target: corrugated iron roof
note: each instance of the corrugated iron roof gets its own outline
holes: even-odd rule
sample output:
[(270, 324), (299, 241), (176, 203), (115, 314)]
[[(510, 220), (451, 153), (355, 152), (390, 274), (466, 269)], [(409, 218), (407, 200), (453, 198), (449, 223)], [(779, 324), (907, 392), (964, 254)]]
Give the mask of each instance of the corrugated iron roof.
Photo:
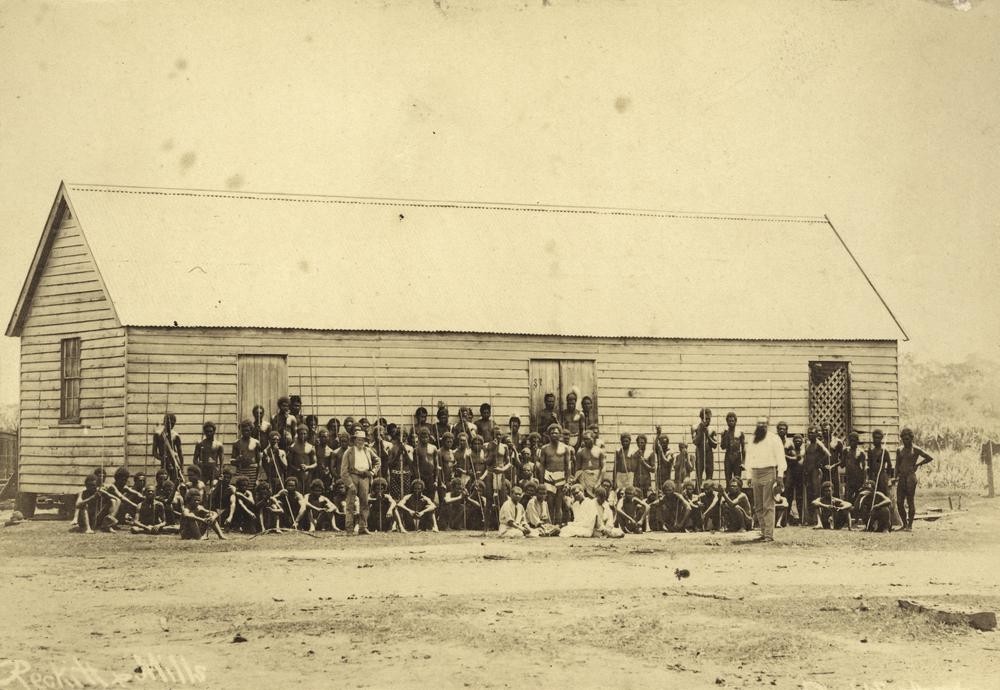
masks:
[(707, 215), (637, 210), (356, 198), (68, 184), (68, 196), (123, 325), (294, 328), (394, 331), (443, 331), (619, 337), (797, 339), (899, 339), (902, 331), (826, 218)]

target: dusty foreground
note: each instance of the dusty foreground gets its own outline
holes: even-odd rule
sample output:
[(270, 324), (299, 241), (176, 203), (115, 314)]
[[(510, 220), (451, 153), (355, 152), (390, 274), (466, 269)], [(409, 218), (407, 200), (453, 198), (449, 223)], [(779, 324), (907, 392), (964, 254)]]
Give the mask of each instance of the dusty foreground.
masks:
[[(1000, 611), (1000, 501), (965, 500), (964, 513), (931, 523), (919, 521), (915, 532), (879, 535), (787, 528), (769, 545), (740, 544), (744, 534), (647, 535), (616, 542), (550, 539), (512, 542), (454, 533), (364, 537), (281, 535), (192, 543), (169, 537), (69, 534), (65, 522), (39, 520), (0, 530), (1, 687), (107, 687), (117, 682), (138, 687), (448, 687), (771, 687), (996, 688), (1000, 682), (1000, 634), (941, 624), (897, 608), (901, 597)], [(677, 579), (676, 569), (690, 570), (689, 578)]]

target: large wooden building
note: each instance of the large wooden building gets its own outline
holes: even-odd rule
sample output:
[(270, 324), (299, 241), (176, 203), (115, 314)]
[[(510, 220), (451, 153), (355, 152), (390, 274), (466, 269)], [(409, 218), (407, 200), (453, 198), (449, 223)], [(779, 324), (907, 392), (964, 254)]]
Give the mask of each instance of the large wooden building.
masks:
[(562, 400), (572, 386), (593, 397), (603, 437), (614, 442), (619, 431), (649, 432), (660, 423), (673, 442), (688, 440), (700, 407), (712, 407), (719, 419), (732, 409), (748, 427), (756, 414), (784, 420), (797, 432), (813, 421), (830, 420), (838, 432), (881, 426), (893, 440), (898, 428), (897, 342), (905, 333), (826, 217), (773, 217), (687, 214), (634, 210), (349, 198), (63, 184), (56, 196), (6, 335), (21, 338), (21, 420), (19, 486), (29, 504), (34, 493), (74, 493), (96, 465), (151, 469), (149, 439), (167, 409), (175, 413), (188, 457), (206, 417), (217, 422), (222, 440), (231, 441), (256, 402), (273, 411), (277, 396), (296, 392), (321, 420), (353, 414), (408, 421), (415, 407), (443, 399), (455, 411), (492, 399), (495, 417), (533, 419), (549, 390)]

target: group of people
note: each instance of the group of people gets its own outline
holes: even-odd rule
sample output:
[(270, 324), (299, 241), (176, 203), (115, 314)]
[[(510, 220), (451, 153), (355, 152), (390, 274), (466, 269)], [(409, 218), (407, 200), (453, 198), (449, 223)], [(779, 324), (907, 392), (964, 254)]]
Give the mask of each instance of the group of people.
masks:
[[(277, 412), (269, 418), (259, 404), (240, 425), (240, 436), (227, 449), (208, 420), (187, 464), (174, 415), (167, 413), (152, 439), (152, 453), (160, 468), (151, 484), (145, 475), (118, 468), (109, 484), (100, 468), (87, 478), (76, 504), (76, 527), (85, 532), (124, 526), (138, 534), (178, 533), (184, 538), (225, 537), (225, 532), (257, 533), (282, 530), (329, 531), (357, 534), (388, 531), (492, 530), (503, 536), (618, 536), (649, 531), (762, 530), (761, 540), (773, 539), (773, 527), (800, 524), (836, 529), (856, 524), (873, 531), (889, 531), (895, 518), (891, 490), (898, 483), (900, 526), (912, 527), (917, 468), (933, 458), (914, 444), (912, 432), (903, 428), (894, 463), (878, 429), (872, 433), (871, 449), (862, 450), (857, 432), (843, 442), (832, 437), (828, 424), (790, 437), (783, 421), (770, 433), (766, 419), (759, 419), (750, 438), (737, 429), (737, 416), (730, 412), (721, 439), (711, 427), (711, 410), (702, 409), (688, 441), (679, 442), (674, 451), (659, 425), (653, 435), (621, 433), (617, 450), (606, 449), (598, 424), (591, 422), (594, 401), (585, 396), (578, 411), (576, 391), (568, 394), (563, 412), (556, 412), (554, 394), (546, 394), (533, 431), (522, 433), (520, 418), (510, 417), (504, 430), (493, 420), (491, 404), (481, 404), (478, 419), (464, 406), (453, 424), (447, 404), (439, 401), (433, 423), (424, 407), (417, 408), (407, 428), (381, 419), (332, 418), (321, 427), (317, 416), (303, 414), (298, 396), (280, 397)], [(713, 481), (716, 449), (723, 458), (724, 482)]]

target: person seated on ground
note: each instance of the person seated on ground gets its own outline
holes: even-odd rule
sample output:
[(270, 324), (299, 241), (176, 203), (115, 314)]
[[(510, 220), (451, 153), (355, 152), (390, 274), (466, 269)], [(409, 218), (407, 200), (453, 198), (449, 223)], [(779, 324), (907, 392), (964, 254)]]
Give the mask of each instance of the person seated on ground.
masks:
[(453, 477), (449, 482), (447, 490), (444, 494), (441, 509), (440, 527), (449, 530), (461, 530), (465, 529), (467, 507), (466, 502), (467, 492), (464, 487), (461, 477)]
[(281, 516), (282, 526), (294, 529), (298, 529), (298, 520), (304, 501), (304, 497), (298, 490), (298, 482), (297, 478), (293, 476), (289, 476), (285, 481), (285, 487), (274, 495), (283, 511)]
[(701, 521), (703, 530), (706, 531), (716, 532), (722, 529), (722, 500), (720, 496), (720, 492), (715, 483), (711, 480), (706, 480), (703, 484), (701, 493), (697, 508), (701, 514)]
[(775, 504), (775, 527), (779, 528), (787, 526), (789, 513), (789, 505), (784, 493), (779, 485), (775, 484), (773, 493)]
[(128, 484), (130, 474), (126, 467), (120, 467), (115, 470), (112, 484), (104, 488), (105, 492), (116, 506), (116, 510), (110, 514), (114, 516), (115, 524), (130, 523), (138, 508), (138, 502), (130, 497), (131, 490)]
[[(665, 480), (661, 488), (661, 493), (656, 501), (655, 509), (659, 514), (659, 522), (662, 531), (678, 533), (686, 531), (689, 520), (689, 516), (694, 507), (682, 493), (678, 492), (676, 484), (670, 480)], [(651, 506), (652, 511), (655, 506)]]
[(219, 479), (213, 484), (211, 489), (208, 494), (206, 506), (209, 510), (225, 515), (229, 512), (232, 504), (234, 489), (232, 485), (233, 471), (232, 466), (224, 466), (220, 469), (217, 469)]
[(163, 504), (155, 498), (155, 489), (147, 486), (144, 490), (143, 500), (140, 504), (135, 516), (132, 521), (131, 534), (145, 534), (156, 535), (160, 534), (166, 525), (165, 512)]
[(98, 524), (98, 510), (100, 506), (100, 494), (98, 490), (98, 478), (93, 475), (88, 475), (84, 482), (84, 489), (78, 493), (75, 504), (76, 514), (74, 530), (89, 534), (94, 533), (93, 526)]
[[(328, 496), (333, 506), (333, 511), (330, 515), (331, 518), (330, 527), (333, 531), (342, 531), (346, 530), (346, 522), (348, 510), (348, 500), (354, 500), (354, 515), (359, 515), (360, 511), (360, 501), (356, 493), (353, 497), (353, 499), (349, 497), (346, 483), (341, 479), (338, 478), (332, 482), (328, 494)], [(359, 521), (355, 521), (359, 532), (360, 530)]]
[(739, 478), (733, 477), (728, 484), (726, 491), (721, 494), (723, 509), (723, 519), (726, 532), (736, 532), (751, 531), (753, 524), (751, 505), (747, 496), (742, 490), (742, 483)]
[(866, 531), (875, 532), (891, 532), (891, 500), (886, 494), (876, 490), (874, 481), (866, 480), (855, 498), (854, 509), (855, 516), (863, 524)]
[(125, 491), (131, 500), (136, 503), (141, 503), (144, 498), (146, 482), (146, 475), (142, 472), (137, 472), (130, 477), (132, 481), (131, 486), (127, 486)]
[(387, 532), (398, 529), (398, 520), (396, 512), (396, 502), (388, 492), (388, 481), (383, 477), (375, 477), (371, 483), (371, 488), (368, 499), (369, 507), (367, 519), (368, 532)]
[(643, 532), (648, 505), (637, 496), (637, 489), (633, 486), (625, 486), (623, 496), (616, 507), (616, 511), (618, 518), (618, 524), (625, 533), (635, 534)]
[(560, 537), (571, 538), (575, 537), (590, 538), (598, 534), (598, 527), (603, 524), (603, 510), (594, 499), (586, 497), (584, 489), (579, 483), (571, 486), (573, 520), (560, 530)]
[(179, 508), (179, 504), (175, 504), (175, 499), (177, 495), (175, 484), (170, 479), (166, 479), (156, 494), (156, 499), (160, 501), (164, 506), (166, 525), (162, 531), (166, 533), (175, 533), (179, 528), (179, 513), (175, 508)]
[(209, 529), (215, 532), (219, 539), (226, 540), (218, 523), (219, 519), (219, 514), (209, 510), (201, 504), (201, 496), (199, 492), (189, 488), (185, 494), (180, 523), (180, 538), (186, 540), (198, 540), (207, 539)]
[(702, 497), (701, 493), (697, 492), (693, 481), (689, 480), (684, 482), (681, 494), (688, 507), (688, 513), (687, 518), (683, 526), (685, 532), (697, 532), (702, 531), (703, 524), (701, 506)]
[(813, 509), (819, 513), (821, 529), (840, 529), (845, 527), (851, 530), (850, 515), (853, 505), (849, 502), (834, 496), (834, 484), (830, 481), (825, 481), (821, 483), (820, 496), (811, 503)]
[(229, 529), (243, 533), (256, 533), (262, 530), (259, 523), (258, 516), (255, 509), (255, 499), (249, 488), (249, 479), (242, 475), (236, 478), (235, 487), (230, 499), (230, 503), (223, 523)]
[(486, 521), (489, 509), (485, 495), (485, 482), (478, 480), (471, 483), (471, 488), (466, 498), (466, 511), (465, 515), (466, 525), (466, 529), (476, 531), (485, 530)]
[(549, 512), (546, 492), (544, 486), (533, 480), (529, 485), (533, 494), (525, 507), (525, 518), (528, 525), (541, 537), (558, 536), (560, 531), (558, 527), (552, 524)]
[(620, 498), (619, 492), (614, 487), (612, 479), (606, 475), (601, 481), (600, 486), (604, 487), (608, 495), (608, 500), (612, 502), (612, 505), (616, 506)]
[(401, 531), (405, 532), (409, 530), (438, 532), (438, 528), (435, 513), (436, 506), (430, 498), (423, 495), (425, 486), (423, 480), (417, 479), (410, 484), (410, 493), (404, 496), (397, 507), (397, 512), (401, 522)]
[(273, 530), (280, 533), (280, 518), (284, 511), (277, 497), (273, 494), (270, 483), (264, 476), (260, 476), (253, 491), (254, 511), (257, 515), (258, 523), (262, 531)]
[(602, 486), (598, 486), (595, 490), (595, 495), (593, 499), (597, 506), (598, 518), (595, 536), (607, 538), (624, 538), (624, 531), (615, 525), (616, 515), (614, 509), (614, 504), (609, 500), (606, 488)]
[(646, 494), (644, 501), (647, 507), (645, 515), (645, 532), (656, 532), (663, 531), (663, 527), (661, 505), (662, 494), (658, 488), (651, 487)]
[(187, 481), (178, 485), (177, 492), (183, 496), (187, 493), (189, 489), (194, 489), (198, 495), (200, 500), (205, 499), (206, 487), (202, 479), (201, 471), (199, 467), (195, 465), (190, 465), (185, 469)]
[(525, 515), (525, 510), (521, 503), (523, 492), (520, 486), (515, 485), (500, 510), (498, 534), (499, 538), (511, 538), (534, 537), (539, 535), (528, 525)]
[(323, 495), (324, 486), (322, 480), (318, 478), (311, 481), (308, 494), (304, 496), (296, 519), (296, 523), (299, 529), (304, 529), (310, 532), (331, 530), (336, 531), (341, 531), (332, 520), (335, 509), (335, 505), (329, 498)]

